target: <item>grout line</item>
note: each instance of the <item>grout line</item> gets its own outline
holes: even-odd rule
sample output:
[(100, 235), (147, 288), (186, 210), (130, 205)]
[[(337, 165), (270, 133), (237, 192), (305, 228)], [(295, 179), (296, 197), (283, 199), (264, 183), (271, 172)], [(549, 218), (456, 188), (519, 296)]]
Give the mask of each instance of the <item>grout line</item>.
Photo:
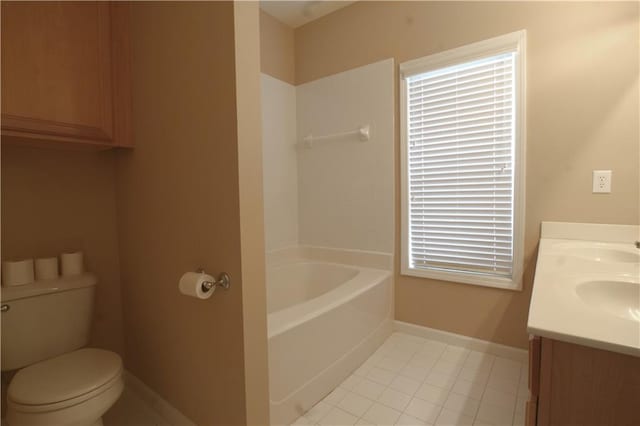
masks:
[(484, 396), (488, 386), (489, 381), (493, 372), (496, 362), (497, 356), (494, 356), (494, 358), (491, 364), (491, 368), (489, 369), (489, 373), (487, 378), (487, 382), (484, 384), (481, 397), (480, 400), (480, 404), (477, 411), (476, 416), (474, 416), (474, 424), (477, 419)]

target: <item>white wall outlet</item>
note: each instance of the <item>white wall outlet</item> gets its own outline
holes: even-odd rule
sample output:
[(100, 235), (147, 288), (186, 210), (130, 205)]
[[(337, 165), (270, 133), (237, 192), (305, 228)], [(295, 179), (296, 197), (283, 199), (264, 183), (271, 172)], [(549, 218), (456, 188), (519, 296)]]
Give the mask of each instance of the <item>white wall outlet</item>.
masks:
[(611, 186), (612, 170), (593, 170), (593, 193), (611, 193)]

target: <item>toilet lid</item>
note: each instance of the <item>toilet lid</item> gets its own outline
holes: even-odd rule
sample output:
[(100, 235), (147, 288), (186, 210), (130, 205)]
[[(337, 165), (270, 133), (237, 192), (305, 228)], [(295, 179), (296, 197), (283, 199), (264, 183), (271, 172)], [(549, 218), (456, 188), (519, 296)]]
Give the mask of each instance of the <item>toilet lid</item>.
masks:
[(9, 385), (8, 394), (9, 399), (16, 403), (28, 405), (42, 405), (55, 403), (75, 398), (99, 388), (121, 373), (122, 369), (122, 361), (119, 355), (112, 352), (93, 348), (85, 348), (44, 361), (37, 363), (18, 371)]

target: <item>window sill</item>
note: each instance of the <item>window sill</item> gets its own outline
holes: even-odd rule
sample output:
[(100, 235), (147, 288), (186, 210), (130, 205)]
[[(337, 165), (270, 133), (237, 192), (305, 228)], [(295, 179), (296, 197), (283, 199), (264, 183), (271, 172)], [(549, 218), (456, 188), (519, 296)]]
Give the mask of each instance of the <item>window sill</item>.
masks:
[[(522, 291), (522, 279), (515, 281), (513, 279), (496, 277), (482, 276), (460, 273), (410, 268), (402, 266), (400, 275), (420, 278), (424, 278), (461, 284), (467, 284), (486, 287), (496, 288), (515, 291)], [(514, 275), (519, 277), (519, 274)]]

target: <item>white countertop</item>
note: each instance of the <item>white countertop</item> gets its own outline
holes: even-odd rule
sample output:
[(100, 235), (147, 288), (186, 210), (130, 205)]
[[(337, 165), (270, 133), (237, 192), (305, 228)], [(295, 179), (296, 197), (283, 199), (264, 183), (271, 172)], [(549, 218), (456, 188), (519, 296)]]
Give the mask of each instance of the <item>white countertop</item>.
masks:
[(546, 222), (543, 224), (528, 321), (528, 332), (535, 335), (640, 357), (640, 250), (635, 247), (634, 242), (639, 239), (640, 226), (578, 224)]

